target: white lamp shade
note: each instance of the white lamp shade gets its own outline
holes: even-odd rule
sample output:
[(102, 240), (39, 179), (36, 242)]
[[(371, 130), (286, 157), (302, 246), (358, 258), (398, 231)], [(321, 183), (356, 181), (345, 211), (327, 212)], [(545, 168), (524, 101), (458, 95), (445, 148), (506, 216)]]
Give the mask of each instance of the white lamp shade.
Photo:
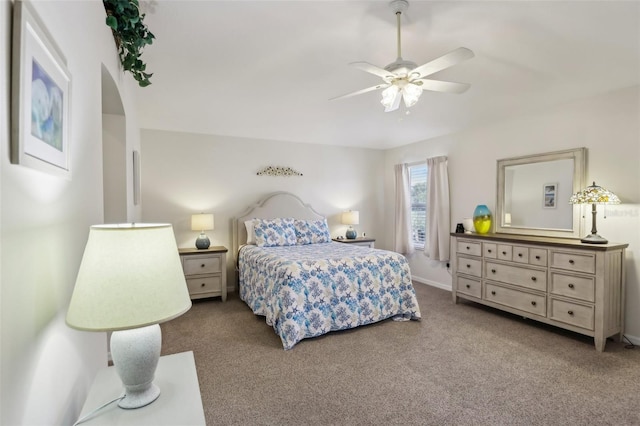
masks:
[(172, 227), (170, 224), (122, 224), (118, 225), (97, 225), (91, 227), (88, 240), (78, 274), (66, 319), (67, 325), (77, 329), (91, 331), (113, 331), (130, 329), (160, 323), (178, 317), (190, 309), (191, 303), (184, 276)]
[(193, 231), (197, 231), (214, 230), (214, 214), (196, 214), (192, 215), (191, 222), (191, 228)]
[(348, 225), (358, 225), (359, 223), (359, 211), (348, 211), (342, 213), (342, 223)]

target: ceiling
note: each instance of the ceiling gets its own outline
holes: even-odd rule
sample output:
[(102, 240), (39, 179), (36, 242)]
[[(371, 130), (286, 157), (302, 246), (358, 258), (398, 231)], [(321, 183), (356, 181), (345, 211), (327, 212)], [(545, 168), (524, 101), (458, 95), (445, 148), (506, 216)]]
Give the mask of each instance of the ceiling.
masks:
[(402, 57), (420, 65), (462, 46), (473, 50), (476, 57), (435, 74), (433, 78), (472, 84), (465, 94), (448, 94), (425, 91), (415, 107), (384, 113), (379, 91), (334, 101), (328, 99), (380, 83), (380, 78), (349, 66), (349, 62), (364, 61), (383, 67), (396, 59), (396, 17), (386, 1), (226, 1), (150, 0), (142, 5), (147, 25), (157, 38), (142, 54), (148, 70), (154, 73), (151, 86), (137, 90), (138, 114), (141, 127), (246, 138), (387, 149), (547, 109), (552, 106), (640, 84), (640, 1), (411, 1), (402, 23)]

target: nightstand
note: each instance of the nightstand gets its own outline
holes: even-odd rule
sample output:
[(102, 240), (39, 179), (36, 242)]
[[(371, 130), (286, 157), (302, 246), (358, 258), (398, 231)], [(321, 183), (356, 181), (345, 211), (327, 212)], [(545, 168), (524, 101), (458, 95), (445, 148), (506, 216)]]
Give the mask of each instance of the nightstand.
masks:
[(332, 241), (343, 243), (372, 248), (374, 248), (375, 240), (374, 238), (362, 237), (358, 237), (360, 238), (350, 239), (345, 239), (347, 238), (341, 239), (333, 238)]
[(179, 249), (179, 252), (188, 289), (191, 299), (197, 299), (211, 297), (221, 296), (222, 301), (226, 301), (227, 295), (226, 264), (226, 255), (228, 248), (221, 246), (212, 246), (207, 249), (183, 248)]

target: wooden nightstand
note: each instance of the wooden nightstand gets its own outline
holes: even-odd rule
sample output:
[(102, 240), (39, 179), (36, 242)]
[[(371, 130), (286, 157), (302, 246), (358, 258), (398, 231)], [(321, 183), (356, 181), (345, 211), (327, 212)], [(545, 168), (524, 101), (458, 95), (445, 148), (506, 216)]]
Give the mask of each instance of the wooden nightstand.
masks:
[(226, 301), (227, 295), (226, 264), (226, 255), (228, 248), (221, 246), (213, 246), (207, 249), (183, 248), (179, 251), (188, 289), (191, 299), (197, 299), (211, 297), (221, 296), (222, 301)]
[(369, 247), (370, 248), (374, 248), (375, 243), (375, 239), (374, 238), (362, 237), (358, 237), (360, 238), (350, 239), (345, 239), (347, 238), (341, 239), (333, 238), (332, 241), (343, 243), (351, 244), (359, 246)]

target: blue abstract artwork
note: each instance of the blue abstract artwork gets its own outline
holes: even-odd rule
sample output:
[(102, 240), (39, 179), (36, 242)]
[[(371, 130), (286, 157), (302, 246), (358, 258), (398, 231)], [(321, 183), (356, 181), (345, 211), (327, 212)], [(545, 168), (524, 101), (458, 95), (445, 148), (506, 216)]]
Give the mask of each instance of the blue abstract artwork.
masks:
[(63, 92), (60, 88), (34, 58), (32, 64), (31, 103), (31, 134), (59, 151), (63, 151)]

